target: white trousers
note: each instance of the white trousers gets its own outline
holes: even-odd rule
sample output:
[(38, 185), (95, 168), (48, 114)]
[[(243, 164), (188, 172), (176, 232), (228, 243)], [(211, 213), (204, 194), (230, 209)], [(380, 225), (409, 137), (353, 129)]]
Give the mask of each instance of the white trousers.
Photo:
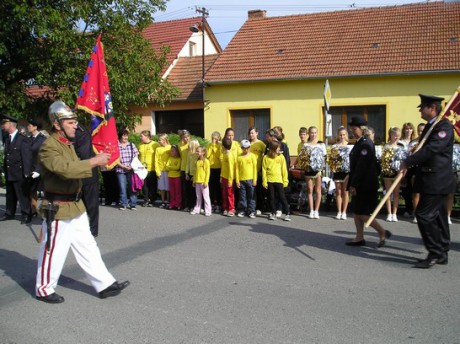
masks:
[(53, 293), (63, 268), (70, 247), (71, 248), (79, 265), (85, 272), (96, 292), (100, 292), (116, 281), (107, 269), (102, 259), (100, 251), (94, 238), (91, 234), (89, 224), (87, 213), (86, 212), (76, 218), (65, 220), (57, 220), (53, 221), (51, 227), (50, 250), (46, 251), (47, 233), (47, 226), (45, 220), (42, 226), (43, 238), (39, 249), (38, 258), (38, 264), (36, 280), (36, 295), (44, 297)]

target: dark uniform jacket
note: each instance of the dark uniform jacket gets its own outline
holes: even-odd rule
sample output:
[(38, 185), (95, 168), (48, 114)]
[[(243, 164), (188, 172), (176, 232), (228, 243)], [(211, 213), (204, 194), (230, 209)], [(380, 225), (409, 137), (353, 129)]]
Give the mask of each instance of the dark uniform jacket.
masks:
[[(454, 187), (454, 182), (452, 168), (452, 162), (454, 137), (452, 124), (446, 119), (443, 119), (436, 124), (421, 149), (406, 159), (405, 164), (409, 167), (415, 166), (415, 176), (414, 191), (419, 193), (432, 194), (447, 194), (451, 193)], [(420, 141), (424, 138), (432, 124), (427, 124), (422, 132)]]
[(46, 137), (41, 133), (38, 134), (38, 135), (29, 139), (30, 141), (30, 147), (32, 154), (31, 171), (41, 173), (40, 169), (40, 165), (38, 163), (38, 154), (42, 144), (43, 144), (46, 139)]
[(25, 136), (22, 135), (17, 132), (12, 142), (10, 142), (8, 137), (5, 142), (4, 159), (4, 168), (6, 180), (11, 182), (18, 181), (28, 177), (32, 172), (31, 168), (32, 164), (32, 152), (31, 152), (29, 139)]
[[(57, 133), (53, 133), (42, 145), (39, 154), (39, 162), (42, 168), (42, 178), (45, 192), (70, 195), (75, 194), (81, 191), (82, 185), (81, 178), (87, 178), (92, 176), (92, 170), (89, 160), (79, 160), (72, 143), (61, 136)], [(55, 219), (71, 219), (83, 214), (86, 210), (82, 200), (74, 202), (59, 202), (59, 208), (55, 215)], [(41, 206), (42, 209), (46, 208), (48, 201), (44, 200)]]
[[(91, 137), (91, 133), (84, 127), (79, 124), (75, 134), (75, 145), (74, 143), (75, 150), (79, 158), (82, 160), (88, 159), (95, 156), (92, 144)], [(96, 166), (92, 171), (92, 176), (89, 178), (85, 178), (82, 180), (84, 185), (92, 183), (98, 182), (98, 169)]]
[(358, 139), (350, 153), (350, 170), (348, 188), (353, 187), (359, 192), (357, 193), (373, 191), (375, 192), (379, 187), (378, 178), (377, 162), (374, 144), (371, 140), (363, 136)]

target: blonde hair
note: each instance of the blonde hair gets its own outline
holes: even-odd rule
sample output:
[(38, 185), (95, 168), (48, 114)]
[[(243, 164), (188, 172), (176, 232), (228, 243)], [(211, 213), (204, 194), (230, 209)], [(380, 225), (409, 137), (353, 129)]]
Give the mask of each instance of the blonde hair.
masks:
[(168, 145), (169, 143), (168, 135), (164, 133), (163, 134), (159, 134), (158, 137), (158, 142), (162, 139), (164, 139)]
[(339, 137), (338, 137), (340, 132), (343, 131), (345, 131), (346, 135), (346, 141), (348, 141), (348, 133), (347, 129), (343, 126), (340, 126), (337, 131), (337, 141), (339, 141)]
[(398, 134), (398, 132), (401, 136), (401, 130), (397, 127), (390, 127), (390, 129), (388, 131), (388, 142), (391, 138), (392, 133), (393, 134)]
[(198, 141), (199, 140), (192, 140), (188, 143), (188, 147), (189, 153), (195, 154), (196, 150), (200, 145)]
[(140, 134), (146, 137), (147, 137), (151, 138), (151, 134), (149, 130), (142, 130)]
[(216, 131), (214, 131), (213, 133), (212, 131), (211, 138), (217, 137), (216, 138), (219, 140), (217, 141), (221, 141), (221, 136), (220, 132)]

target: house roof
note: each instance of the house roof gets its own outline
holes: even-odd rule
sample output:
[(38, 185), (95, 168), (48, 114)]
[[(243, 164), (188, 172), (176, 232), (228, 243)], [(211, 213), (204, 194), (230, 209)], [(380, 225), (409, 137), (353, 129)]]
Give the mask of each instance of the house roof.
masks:
[[(192, 34), (190, 27), (201, 22), (201, 17), (192, 17), (194, 18), (189, 18), (160, 22), (153, 22), (143, 30), (143, 36), (148, 40), (155, 50), (159, 50), (163, 46), (170, 46), (170, 52), (168, 55), (168, 65), (170, 65), (177, 57), (184, 46), (190, 38)], [(219, 52), (222, 50), (207, 22), (205, 20), (205, 29), (207, 33)]]
[[(202, 101), (203, 97), (201, 84), (202, 72), (202, 56), (195, 56), (193, 57), (181, 57), (168, 76), (168, 80), (181, 91), (181, 95), (174, 99), (174, 101)], [(209, 69), (216, 60), (218, 56), (217, 54), (213, 55), (205, 55), (205, 72)]]
[(431, 2), (399, 6), (381, 7), (278, 17), (249, 18), (245, 23), (206, 75), (207, 83), (296, 79), (328, 77), (437, 72), (442, 71), (460, 71), (460, 3)]

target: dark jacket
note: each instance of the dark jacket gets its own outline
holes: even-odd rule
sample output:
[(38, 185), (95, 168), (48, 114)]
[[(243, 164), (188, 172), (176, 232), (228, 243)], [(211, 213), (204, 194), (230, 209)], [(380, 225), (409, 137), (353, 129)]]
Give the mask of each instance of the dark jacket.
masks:
[(9, 138), (7, 138), (5, 142), (4, 159), (4, 166), (5, 176), (7, 181), (19, 181), (29, 176), (32, 172), (31, 168), (32, 164), (32, 153), (30, 147), (30, 143), (29, 138), (16, 132), (13, 142), (9, 142)]
[[(421, 149), (406, 159), (405, 164), (409, 167), (415, 167), (415, 176), (414, 191), (419, 193), (432, 194), (447, 194), (451, 193), (454, 187), (454, 182), (452, 168), (452, 162), (454, 137), (452, 124), (446, 119), (443, 119), (434, 126)], [(432, 124), (427, 124), (422, 132), (420, 141), (424, 138)]]
[(374, 192), (379, 188), (377, 162), (374, 144), (371, 140), (363, 136), (358, 139), (350, 153), (350, 170), (348, 188), (353, 187), (357, 190), (358, 193), (365, 192)]
[[(77, 156), (82, 160), (90, 159), (95, 156), (94, 152), (91, 137), (91, 133), (84, 127), (79, 124), (75, 134), (75, 141), (74, 146)], [(81, 180), (85, 186), (86, 184), (98, 182), (98, 168), (96, 167), (92, 169), (92, 176), (89, 178), (85, 178)]]
[(40, 165), (38, 162), (38, 154), (42, 144), (43, 144), (46, 139), (46, 137), (41, 133), (40, 133), (35, 137), (29, 137), (31, 153), (32, 153), (31, 171), (41, 173), (40, 169)]

